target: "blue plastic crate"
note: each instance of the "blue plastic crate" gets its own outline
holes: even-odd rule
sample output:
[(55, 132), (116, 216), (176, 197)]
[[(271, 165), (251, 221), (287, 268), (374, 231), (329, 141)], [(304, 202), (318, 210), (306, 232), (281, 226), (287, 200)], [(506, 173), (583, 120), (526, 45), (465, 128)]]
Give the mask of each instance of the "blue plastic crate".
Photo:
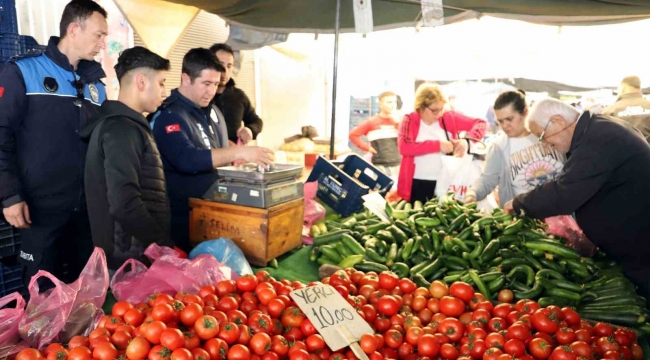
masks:
[(0, 263), (0, 297), (4, 296), (11, 293), (18, 291), (22, 294), (24, 293), (24, 284), (22, 278), (22, 270), (20, 265), (8, 266)]
[(372, 191), (376, 191), (384, 196), (392, 188), (394, 181), (362, 158), (356, 155), (350, 155), (342, 162), (331, 162), (320, 155), (307, 181), (309, 182), (318, 180), (318, 186), (317, 197), (343, 216), (348, 216), (363, 209), (363, 202), (362, 197)]
[(0, 258), (3, 258), (18, 254), (20, 250), (21, 243), (21, 239), (20, 235), (19, 230), (4, 222), (0, 222)]
[(21, 35), (20, 46), (21, 44), (21, 55), (27, 55), (44, 53), (47, 47), (46, 45), (40, 45), (33, 37), (29, 36), (25, 36)]
[(23, 49), (24, 45), (22, 45), (21, 36), (17, 34), (13, 33), (0, 32), (0, 62), (4, 62), (16, 56), (21, 54)]
[(0, 0), (0, 32), (18, 33), (17, 18), (15, 3), (15, 0)]

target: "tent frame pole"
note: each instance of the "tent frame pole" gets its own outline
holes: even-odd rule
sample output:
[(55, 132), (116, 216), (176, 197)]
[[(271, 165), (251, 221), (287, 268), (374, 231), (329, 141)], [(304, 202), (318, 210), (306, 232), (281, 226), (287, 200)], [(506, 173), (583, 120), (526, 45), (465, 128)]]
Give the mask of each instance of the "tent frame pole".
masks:
[(332, 117), (331, 122), (330, 145), (330, 160), (334, 160), (335, 150), (335, 139), (336, 117), (337, 84), (338, 56), (339, 35), (340, 27), (340, 14), (341, 0), (336, 0), (335, 32), (334, 45), (333, 77), (332, 88)]

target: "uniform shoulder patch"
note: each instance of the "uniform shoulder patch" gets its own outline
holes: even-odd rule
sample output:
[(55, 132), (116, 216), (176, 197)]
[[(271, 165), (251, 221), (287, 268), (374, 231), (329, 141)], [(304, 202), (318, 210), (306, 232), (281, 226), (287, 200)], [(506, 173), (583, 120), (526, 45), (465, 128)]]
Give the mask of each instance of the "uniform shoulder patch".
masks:
[(5, 88), (4, 87), (0, 87), (0, 98), (2, 98), (4, 93)]
[(181, 130), (179, 124), (173, 124), (165, 127), (166, 132), (167, 134), (175, 132), (179, 132)]

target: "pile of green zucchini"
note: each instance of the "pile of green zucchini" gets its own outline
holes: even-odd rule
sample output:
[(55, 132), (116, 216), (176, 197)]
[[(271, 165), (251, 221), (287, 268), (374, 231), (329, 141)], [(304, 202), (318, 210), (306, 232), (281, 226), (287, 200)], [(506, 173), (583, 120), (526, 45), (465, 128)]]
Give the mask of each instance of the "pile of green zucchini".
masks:
[[(449, 194), (439, 200), (435, 199), (423, 204), (418, 202), (411, 204), (404, 201), (386, 205), (386, 211), (392, 220), (386, 223), (366, 211), (338, 221), (331, 219), (324, 222), (327, 232), (314, 237), (314, 246), (310, 258), (321, 263), (378, 272), (391, 270), (401, 277), (410, 277), (418, 286), (428, 287), (433, 280), (441, 280), (449, 284), (460, 280), (471, 284), (488, 299), (495, 299), (501, 289), (511, 289), (517, 299), (537, 299), (542, 306), (553, 305), (578, 307), (585, 317), (603, 321), (605, 316), (610, 322), (628, 326), (645, 324), (647, 311), (644, 299), (636, 296), (633, 285), (621, 275), (616, 266), (608, 262), (601, 252), (593, 258), (582, 258), (576, 251), (565, 245), (566, 240), (548, 235), (545, 231), (546, 224), (537, 220), (505, 214), (499, 208), (489, 216), (476, 209), (476, 204), (462, 205)], [(611, 289), (627, 290), (616, 294)], [(597, 318), (604, 309), (607, 314)]]

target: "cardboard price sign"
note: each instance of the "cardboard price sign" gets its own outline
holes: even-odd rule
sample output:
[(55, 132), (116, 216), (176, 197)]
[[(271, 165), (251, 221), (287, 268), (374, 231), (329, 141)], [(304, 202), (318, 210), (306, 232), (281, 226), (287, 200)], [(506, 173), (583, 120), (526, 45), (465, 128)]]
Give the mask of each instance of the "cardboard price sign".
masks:
[(323, 337), (325, 341), (333, 352), (350, 345), (354, 352), (356, 347), (365, 356), (357, 343), (361, 336), (368, 333), (373, 334), (373, 330), (367, 322), (363, 320), (350, 304), (330, 285), (321, 284), (314, 286), (292, 291), (290, 296), (309, 319), (317, 330)]

